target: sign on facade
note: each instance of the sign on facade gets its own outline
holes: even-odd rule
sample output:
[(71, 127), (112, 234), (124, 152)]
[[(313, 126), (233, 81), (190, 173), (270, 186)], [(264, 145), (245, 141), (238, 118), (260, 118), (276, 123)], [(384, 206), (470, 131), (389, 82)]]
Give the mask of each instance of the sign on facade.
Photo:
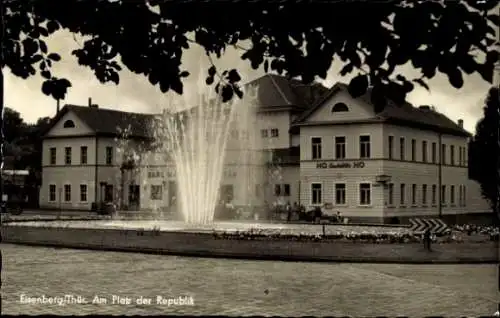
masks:
[(361, 161), (357, 161), (359, 162), (348, 163), (350, 162), (338, 163), (333, 162), (329, 163), (325, 162), (317, 163), (317, 164), (316, 168), (320, 169), (324, 169), (331, 168), (329, 169), (342, 168), (363, 168), (365, 167), (365, 163)]
[[(147, 174), (147, 178), (149, 179), (156, 178), (164, 178), (166, 177), (171, 178), (175, 178), (176, 176), (175, 170), (167, 170), (166, 172), (159, 170), (149, 170)], [(233, 170), (228, 169), (224, 171), (224, 177), (236, 177), (237, 173)]]

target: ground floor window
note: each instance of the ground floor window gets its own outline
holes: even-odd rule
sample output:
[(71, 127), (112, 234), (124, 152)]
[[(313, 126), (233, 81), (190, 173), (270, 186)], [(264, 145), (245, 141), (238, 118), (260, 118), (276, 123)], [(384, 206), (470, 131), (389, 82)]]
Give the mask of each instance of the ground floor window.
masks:
[(65, 185), (64, 186), (64, 201), (66, 202), (70, 202), (71, 200), (71, 185), (67, 184)]
[(435, 205), (437, 201), (437, 187), (436, 185), (432, 185), (432, 205)]
[(314, 205), (321, 204), (322, 202), (322, 184), (320, 183), (315, 183), (311, 184), (311, 203)]
[(346, 204), (346, 186), (347, 185), (343, 184), (338, 183), (340, 184), (335, 184), (335, 204), (338, 205), (342, 205)]
[(441, 203), (442, 205), (446, 205), (446, 185), (442, 185), (441, 188)]
[(359, 186), (359, 191), (360, 205), (370, 205), (371, 203), (371, 184), (369, 183), (361, 183)]
[(450, 204), (453, 205), (455, 204), (455, 187), (456, 186), (452, 185), (450, 187)]
[(274, 193), (275, 191), (275, 196), (290, 196), (290, 184), (277, 184), (276, 183)]
[(400, 184), (400, 205), (405, 205), (406, 192), (406, 188), (405, 184)]
[(52, 184), (50, 185), (49, 186), (49, 201), (54, 202), (56, 201), (56, 185)]
[(161, 200), (163, 199), (162, 190), (162, 186), (160, 185), (151, 185), (151, 197), (150, 195), (151, 200)]
[(427, 186), (428, 185), (424, 184), (422, 186), (422, 204), (425, 205), (427, 204)]
[(388, 185), (388, 205), (391, 206), (394, 204), (394, 183), (393, 185), (392, 183)]
[(87, 185), (85, 184), (81, 184), (80, 187), (80, 201), (83, 202), (87, 202), (87, 191), (88, 193)]

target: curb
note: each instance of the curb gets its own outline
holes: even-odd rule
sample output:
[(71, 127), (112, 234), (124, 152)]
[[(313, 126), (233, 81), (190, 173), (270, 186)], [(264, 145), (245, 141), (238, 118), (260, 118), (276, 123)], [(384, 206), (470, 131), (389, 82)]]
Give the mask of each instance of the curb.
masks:
[(202, 252), (171, 252), (163, 250), (143, 248), (136, 248), (92, 246), (82, 246), (59, 243), (7, 242), (4, 241), (3, 244), (9, 244), (38, 247), (56, 248), (73, 249), (95, 251), (103, 251), (129, 253), (137, 253), (155, 255), (176, 256), (202, 258), (225, 259), (253, 260), (260, 261), (276, 261), (295, 262), (318, 263), (359, 263), (382, 264), (431, 264), (440, 265), (467, 264), (500, 264), (499, 260), (495, 258), (463, 258), (455, 260), (425, 260), (403, 259), (375, 258), (349, 257), (325, 259), (320, 257), (316, 258), (297, 256), (278, 256), (262, 255), (258, 256), (241, 253), (239, 254), (232, 254), (221, 252), (214, 253)]

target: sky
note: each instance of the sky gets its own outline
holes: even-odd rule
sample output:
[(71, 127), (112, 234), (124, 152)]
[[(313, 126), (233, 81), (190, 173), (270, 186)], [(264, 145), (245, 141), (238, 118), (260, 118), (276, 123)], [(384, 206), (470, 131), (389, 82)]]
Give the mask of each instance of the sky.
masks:
[[(156, 113), (167, 107), (174, 101), (191, 105), (195, 104), (201, 85), (204, 92), (208, 89), (204, 83), (204, 78), (210, 65), (207, 57), (199, 47), (193, 46), (184, 52), (182, 67), (189, 71), (191, 75), (184, 79), (184, 95), (180, 96), (173, 92), (161, 93), (158, 87), (153, 87), (143, 75), (137, 75), (124, 68), (120, 73), (120, 84), (101, 84), (90, 69), (79, 65), (75, 57), (71, 55), (71, 51), (83, 45), (83, 39), (62, 29), (46, 40), (50, 51), (61, 54), (62, 60), (53, 64), (53, 74), (58, 77), (64, 77), (70, 80), (72, 85), (65, 99), (61, 104), (87, 105), (89, 96), (93, 102), (101, 107), (133, 112)], [(487, 92), (491, 85), (476, 74), (465, 77), (463, 89), (457, 90), (450, 85), (446, 76), (438, 73), (433, 79), (428, 81), (430, 92), (417, 85), (407, 100), (415, 105), (432, 105), (453, 120), (464, 119), (464, 128), (474, 133), (476, 123), (482, 116), (482, 109)], [(19, 112), (25, 121), (32, 123), (41, 117), (56, 115), (56, 101), (41, 92), (42, 77), (37, 75), (26, 80), (13, 76), (8, 69), (4, 71), (5, 85), (5, 105)], [(248, 82), (265, 74), (263, 68), (254, 71), (248, 62), (240, 59), (241, 52), (231, 48), (218, 60), (213, 57), (215, 63), (219, 70), (237, 68), (242, 78), (242, 83)], [(343, 63), (334, 61), (326, 79), (322, 83), (329, 88), (339, 81), (348, 83), (355, 73), (342, 77), (338, 75)], [(409, 64), (401, 67), (400, 72), (413, 78), (419, 76), (419, 71), (414, 69)]]

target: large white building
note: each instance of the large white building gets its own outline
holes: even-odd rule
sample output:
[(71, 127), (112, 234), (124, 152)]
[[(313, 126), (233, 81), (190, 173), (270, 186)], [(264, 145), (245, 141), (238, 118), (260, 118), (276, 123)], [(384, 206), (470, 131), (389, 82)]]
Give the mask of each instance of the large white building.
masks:
[[(468, 132), (464, 130), (462, 121), (456, 123), (428, 106), (414, 107), (410, 105), (396, 106), (389, 103), (382, 112), (376, 113), (368, 95), (355, 99), (350, 96), (345, 85), (338, 83), (328, 90), (320, 85), (305, 86), (275, 75), (267, 75), (249, 84), (258, 86), (259, 107), (254, 121), (245, 129), (231, 133), (227, 151), (221, 193), (233, 200), (235, 205), (297, 202), (307, 207), (326, 206), (352, 219), (386, 221), (394, 217), (437, 216), (453, 217), (483, 213), (489, 210), (487, 203), (481, 197), (478, 184), (468, 178)], [(120, 170), (121, 157), (117, 150), (117, 128), (130, 127), (130, 137), (135, 144), (151, 142), (151, 134), (146, 128), (152, 119), (152, 115), (126, 113), (101, 108), (89, 102), (89, 107), (66, 105), (54, 119), (53, 124), (44, 136), (43, 149), (43, 172), (40, 205), (47, 208), (80, 209), (90, 210), (94, 202), (108, 201), (121, 202), (130, 209), (152, 209), (172, 206), (177, 189), (175, 169), (163, 160), (153, 156), (141, 161), (140, 170)], [(242, 134), (258, 139), (255, 155), (242, 157), (235, 149), (242, 144)]]

